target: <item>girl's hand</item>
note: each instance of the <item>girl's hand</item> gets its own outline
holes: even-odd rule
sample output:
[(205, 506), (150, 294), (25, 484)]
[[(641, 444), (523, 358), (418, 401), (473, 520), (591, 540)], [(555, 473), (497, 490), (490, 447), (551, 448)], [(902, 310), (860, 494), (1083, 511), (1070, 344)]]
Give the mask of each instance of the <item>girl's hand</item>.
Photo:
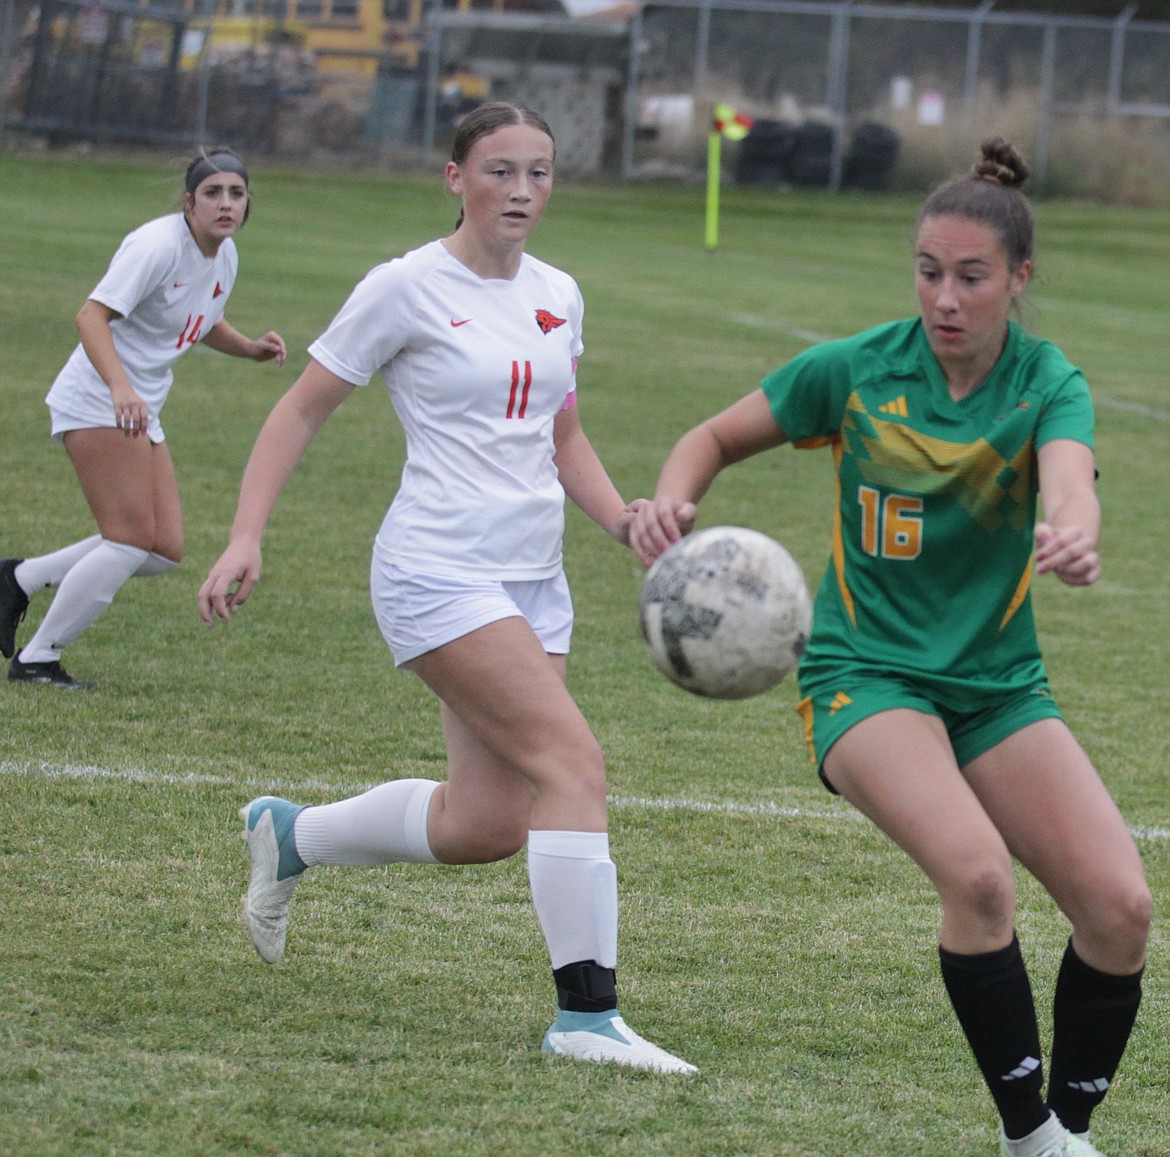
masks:
[(611, 534), (621, 545), (630, 546), (630, 530), (638, 510), (649, 501), (643, 498), (633, 500), (624, 507), (615, 523), (610, 528)]
[(1101, 566), (1096, 544), (1080, 526), (1054, 527), (1047, 523), (1038, 523), (1033, 530), (1036, 543), (1035, 561), (1037, 574), (1053, 573), (1065, 584), (1075, 586), (1089, 586), (1101, 576)]
[(640, 500), (628, 533), (629, 544), (644, 564), (648, 566), (672, 545), (692, 530), (697, 513), (696, 503), (689, 501), (681, 501), (668, 497), (660, 497), (653, 500)]
[(208, 627), (213, 627), (216, 618), (226, 623), (238, 608), (246, 602), (260, 578), (262, 567), (260, 545), (232, 542), (210, 570), (198, 593), (198, 604), (200, 616)]
[(146, 403), (130, 384), (126, 384), (111, 387), (111, 398), (113, 403), (117, 428), (127, 437), (145, 436), (147, 430), (148, 414)]
[(286, 359), (287, 353), (284, 340), (277, 332), (269, 331), (251, 343), (252, 347), (251, 359), (260, 362), (275, 360), (278, 367), (283, 365)]

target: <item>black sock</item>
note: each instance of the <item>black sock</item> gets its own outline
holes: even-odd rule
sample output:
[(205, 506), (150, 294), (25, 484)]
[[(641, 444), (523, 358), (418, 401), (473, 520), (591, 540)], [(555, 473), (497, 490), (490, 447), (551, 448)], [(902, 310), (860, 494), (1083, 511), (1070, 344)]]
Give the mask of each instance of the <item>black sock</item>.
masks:
[(1016, 1140), (1039, 1128), (1050, 1116), (1042, 1096), (1043, 1077), (1039, 1037), (1032, 991), (1016, 936), (1005, 949), (979, 954), (957, 954), (940, 947), (939, 954), (944, 982), (958, 1018), (1002, 1119), (1005, 1135)]
[(602, 967), (590, 959), (568, 964), (554, 970), (553, 974), (557, 989), (558, 1007), (563, 1010), (578, 1012), (601, 1012), (617, 1008), (615, 969)]
[(1092, 1111), (1104, 1098), (1126, 1048), (1141, 999), (1141, 971), (1123, 977), (1102, 972), (1081, 961), (1069, 943), (1063, 958), (1054, 996), (1054, 1032), (1048, 1105), (1071, 1132), (1087, 1132)]

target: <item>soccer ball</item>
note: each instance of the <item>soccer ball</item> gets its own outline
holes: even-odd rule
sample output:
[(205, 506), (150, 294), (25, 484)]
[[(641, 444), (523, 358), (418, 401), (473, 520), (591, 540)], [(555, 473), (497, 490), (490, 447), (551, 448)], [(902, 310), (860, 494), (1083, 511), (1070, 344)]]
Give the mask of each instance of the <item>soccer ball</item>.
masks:
[(675, 543), (655, 561), (645, 577), (640, 596), (640, 626), (654, 664), (673, 682), (694, 694), (715, 699), (741, 699), (760, 694), (776, 685), (795, 668), (806, 645), (812, 617), (811, 599), (800, 567), (784, 547), (760, 531), (734, 526), (719, 526), (696, 532)]

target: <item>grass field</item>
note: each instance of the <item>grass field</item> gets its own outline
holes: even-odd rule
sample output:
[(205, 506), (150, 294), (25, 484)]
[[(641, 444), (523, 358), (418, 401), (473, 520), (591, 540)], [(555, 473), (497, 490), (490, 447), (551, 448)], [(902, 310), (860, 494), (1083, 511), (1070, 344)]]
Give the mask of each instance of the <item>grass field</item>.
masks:
[[(536, 1048), (554, 1010), (546, 959), (520, 858), (484, 868), (319, 869), (297, 891), (286, 960), (272, 969), (256, 958), (237, 919), (247, 869), (235, 810), (262, 790), (323, 802), (400, 775), (444, 776), (435, 704), (413, 676), (394, 672), (368, 607), (369, 544), (396, 485), (403, 444), (381, 385), (356, 393), (323, 431), (285, 493), (266, 539), (264, 582), (230, 628), (207, 633), (195, 615), (195, 591), (225, 543), (241, 470), (261, 419), (306, 362), (304, 351), (369, 266), (450, 229), (457, 209), (434, 179), (260, 170), (229, 319), (249, 333), (278, 327), (292, 352), (283, 371), (196, 350), (181, 363), (164, 418), (186, 507), (187, 562), (166, 579), (134, 582), (68, 655), (69, 668), (99, 685), (87, 695), (0, 684), (0, 1152), (20, 1157), (251, 1155), (566, 1155), (991, 1157), (995, 1118), (938, 980), (935, 896), (905, 857), (818, 785), (801, 744), (792, 682), (747, 703), (703, 703), (668, 685), (645, 658), (635, 622), (640, 566), (572, 510), (565, 551), (579, 611), (570, 682), (609, 755), (613, 850), (622, 888), (620, 991), (632, 1026), (702, 1067), (693, 1081), (548, 1060)], [(1170, 222), (1165, 213), (1040, 204), (1038, 274), (1025, 320), (1084, 368), (1097, 395), (1106, 578), (1088, 591), (1037, 583), (1038, 616), (1058, 699), (1137, 831), (1157, 902), (1144, 1005), (1122, 1072), (1094, 1129), (1110, 1157), (1170, 1155), (1166, 914), (1170, 877), (1165, 560), (1170, 408), (1166, 386)], [(580, 384), (583, 421), (625, 495), (647, 493), (674, 438), (809, 343), (912, 312), (909, 199), (725, 190), (719, 250), (704, 251), (700, 189), (563, 185), (530, 248), (578, 277), (588, 306)], [(0, 155), (0, 555), (38, 555), (93, 530), (66, 455), (50, 441), (43, 395), (76, 339), (71, 320), (125, 231), (174, 207), (182, 163)], [(829, 456), (783, 450), (729, 470), (703, 505), (701, 524), (745, 523), (777, 536), (818, 579), (827, 554), (831, 488)], [(1022, 877), (1019, 925), (1044, 1023), (1067, 927), (1045, 895)], [(20, 639), (44, 611), (36, 601)]]

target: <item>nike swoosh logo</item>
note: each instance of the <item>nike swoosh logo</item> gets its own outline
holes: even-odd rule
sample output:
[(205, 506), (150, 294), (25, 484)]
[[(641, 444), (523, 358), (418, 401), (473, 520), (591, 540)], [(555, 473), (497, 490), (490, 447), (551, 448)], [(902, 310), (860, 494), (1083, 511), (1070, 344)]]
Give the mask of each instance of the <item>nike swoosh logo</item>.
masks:
[(179, 288), (183, 287), (186, 283), (176, 282), (173, 284), (173, 288)]
[(453, 328), (456, 328), (467, 324), (474, 319), (469, 319), (459, 320), (451, 319), (450, 324)]

